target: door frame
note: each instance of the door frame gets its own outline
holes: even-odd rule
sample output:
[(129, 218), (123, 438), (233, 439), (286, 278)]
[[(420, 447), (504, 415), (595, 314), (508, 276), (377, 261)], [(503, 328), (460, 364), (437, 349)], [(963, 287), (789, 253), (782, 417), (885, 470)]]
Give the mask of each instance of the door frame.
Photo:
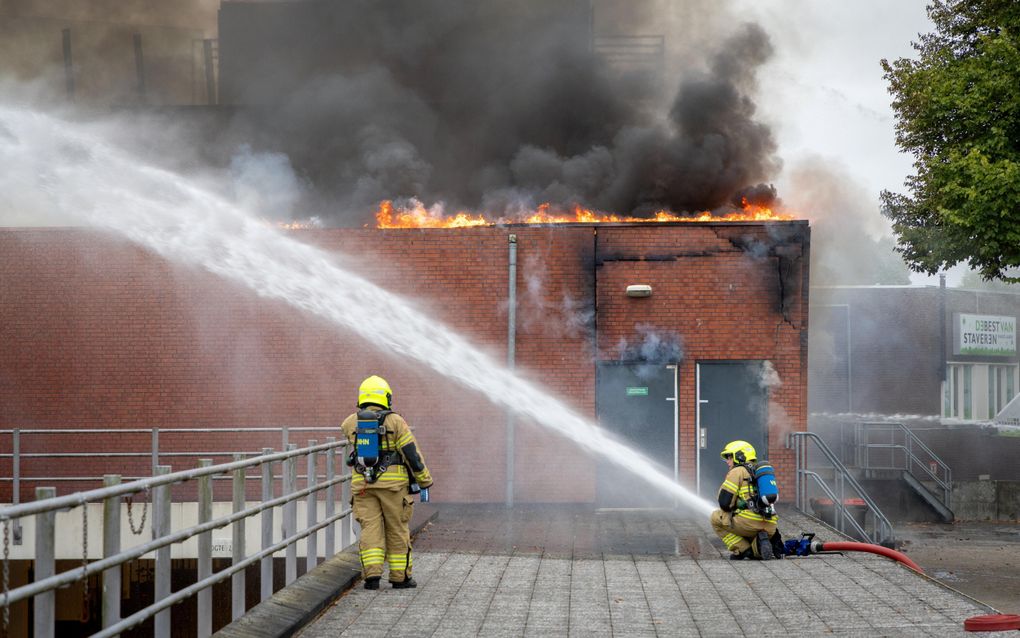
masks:
[[(673, 371), (673, 396), (664, 399), (673, 403), (673, 477), (675, 482), (680, 483), (680, 468), (679, 463), (680, 455), (679, 446), (680, 442), (679, 399), (679, 385), (680, 367), (679, 363), (650, 364), (638, 361), (596, 361), (596, 375), (598, 375), (600, 366), (605, 365), (630, 366), (649, 365), (659, 365)], [(596, 393), (595, 416), (597, 421), (599, 417), (598, 378), (596, 378)], [(597, 507), (598, 499), (598, 494), (596, 493), (595, 499)], [(679, 504), (674, 500), (674, 508)], [(600, 421), (597, 425), (602, 428)]]
[[(696, 388), (695, 405), (696, 409), (694, 435), (695, 467), (695, 493), (701, 496), (701, 450), (708, 448), (702, 446), (702, 440), (707, 441), (707, 433), (703, 433), (701, 422), (702, 414), (702, 404), (709, 401), (701, 399), (701, 364), (724, 364), (761, 363), (767, 359), (707, 359), (695, 361), (695, 376)], [(769, 443), (768, 436), (768, 429), (769, 419), (768, 408), (769, 392), (766, 388), (765, 394), (763, 440), (767, 452)]]

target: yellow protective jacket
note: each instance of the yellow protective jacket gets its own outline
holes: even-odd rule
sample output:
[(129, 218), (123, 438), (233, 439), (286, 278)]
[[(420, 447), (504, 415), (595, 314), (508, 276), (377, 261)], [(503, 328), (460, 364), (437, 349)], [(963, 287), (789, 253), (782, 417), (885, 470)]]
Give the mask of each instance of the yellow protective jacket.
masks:
[(745, 466), (737, 465), (728, 472), (719, 490), (718, 502), (723, 511), (732, 512), (734, 516), (753, 521), (763, 521), (775, 523), (779, 516), (765, 517), (750, 509), (738, 509), (738, 503), (739, 499), (750, 502), (752, 498), (751, 487), (752, 477), (750, 472)]
[[(366, 489), (383, 489), (396, 490), (407, 487), (409, 483), (408, 468), (412, 471), (413, 476), (421, 487), (429, 487), (433, 481), (422, 454), (407, 423), (399, 414), (389, 413), (382, 424), (384, 432), (380, 432), (380, 449), (382, 453), (397, 451), (400, 455), (400, 462), (391, 464), (373, 483), (367, 483), (364, 476), (355, 470), (352, 477), (352, 491), (359, 491)], [(357, 413), (353, 413), (344, 420), (341, 427), (351, 446), (351, 450), (355, 449), (355, 439), (357, 427)], [(378, 412), (382, 409), (370, 405), (367, 409)]]

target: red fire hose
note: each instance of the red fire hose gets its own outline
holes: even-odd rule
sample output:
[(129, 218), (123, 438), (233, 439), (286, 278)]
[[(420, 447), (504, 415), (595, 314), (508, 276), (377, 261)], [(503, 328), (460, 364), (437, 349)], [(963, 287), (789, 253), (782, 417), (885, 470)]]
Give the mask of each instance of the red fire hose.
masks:
[(823, 542), (819, 544), (819, 551), (858, 551), (867, 552), (887, 557), (897, 561), (918, 572), (923, 574), (922, 569), (904, 554), (898, 551), (879, 545), (857, 542)]

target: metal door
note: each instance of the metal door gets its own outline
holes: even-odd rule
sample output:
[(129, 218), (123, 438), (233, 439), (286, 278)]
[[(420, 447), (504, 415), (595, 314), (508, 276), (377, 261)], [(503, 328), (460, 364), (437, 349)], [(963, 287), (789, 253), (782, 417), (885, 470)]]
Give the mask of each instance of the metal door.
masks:
[[(677, 478), (677, 422), (676, 399), (677, 370), (675, 365), (603, 362), (598, 364), (596, 409), (600, 425), (614, 434), (622, 441), (648, 457), (650, 466)], [(600, 461), (597, 471), (596, 498), (598, 506), (604, 508), (650, 508), (673, 507), (673, 496), (653, 492), (645, 481), (607, 461)], [(635, 468), (640, 472), (649, 468)]]
[(745, 440), (753, 445), (762, 459), (767, 458), (767, 389), (762, 383), (762, 361), (725, 361), (721, 362), (698, 362), (697, 367), (697, 424), (696, 431), (698, 454), (698, 494), (710, 499), (716, 494), (726, 472), (726, 465), (719, 455), (724, 445), (734, 440)]

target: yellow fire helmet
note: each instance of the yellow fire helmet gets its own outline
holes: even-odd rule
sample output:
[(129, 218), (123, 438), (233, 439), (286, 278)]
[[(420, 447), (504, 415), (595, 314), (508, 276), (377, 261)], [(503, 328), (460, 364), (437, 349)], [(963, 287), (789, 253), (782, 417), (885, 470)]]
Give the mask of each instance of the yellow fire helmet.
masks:
[(392, 399), (392, 392), (390, 387), (386, 380), (376, 375), (372, 375), (364, 380), (359, 387), (358, 407), (363, 408), (369, 404), (377, 405), (385, 409), (391, 409)]
[(755, 449), (750, 443), (740, 440), (729, 442), (719, 455), (725, 460), (728, 456), (732, 456), (735, 462), (739, 464), (756, 461), (757, 457)]

